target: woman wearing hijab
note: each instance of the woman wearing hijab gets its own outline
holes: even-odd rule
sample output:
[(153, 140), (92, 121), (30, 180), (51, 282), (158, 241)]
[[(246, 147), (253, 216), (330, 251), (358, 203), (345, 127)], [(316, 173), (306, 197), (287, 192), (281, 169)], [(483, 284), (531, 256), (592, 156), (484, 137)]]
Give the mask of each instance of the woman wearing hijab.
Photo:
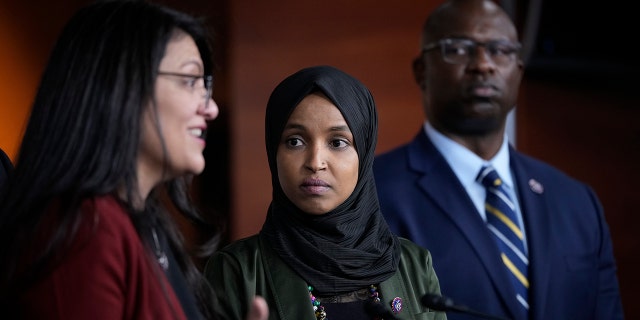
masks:
[(332, 319), (445, 319), (446, 315), (421, 306), (420, 299), (425, 293), (440, 294), (439, 284), (428, 251), (391, 233), (379, 209), (372, 169), (377, 139), (377, 113), (374, 101), (368, 89), (355, 78), (331, 66), (317, 66), (300, 70), (287, 78), (274, 89), (267, 106), (265, 128), (267, 153), (272, 179), (273, 197), (262, 230), (257, 234), (229, 245), (212, 256), (205, 267), (205, 275), (219, 294), (217, 300), (225, 319), (241, 319), (246, 315), (254, 295), (262, 295), (270, 306), (270, 319)]

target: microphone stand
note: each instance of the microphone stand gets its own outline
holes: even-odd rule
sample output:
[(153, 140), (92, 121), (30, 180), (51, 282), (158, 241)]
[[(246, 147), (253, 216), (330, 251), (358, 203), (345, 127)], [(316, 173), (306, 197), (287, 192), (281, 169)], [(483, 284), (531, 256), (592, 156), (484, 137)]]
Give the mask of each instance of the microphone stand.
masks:
[(456, 312), (476, 316), (484, 319), (497, 320), (509, 320), (509, 319), (488, 314), (487, 314), (471, 309), (464, 305), (458, 305), (454, 303), (452, 299), (442, 296), (431, 294), (425, 294), (421, 300), (422, 304), (427, 307), (437, 311)]

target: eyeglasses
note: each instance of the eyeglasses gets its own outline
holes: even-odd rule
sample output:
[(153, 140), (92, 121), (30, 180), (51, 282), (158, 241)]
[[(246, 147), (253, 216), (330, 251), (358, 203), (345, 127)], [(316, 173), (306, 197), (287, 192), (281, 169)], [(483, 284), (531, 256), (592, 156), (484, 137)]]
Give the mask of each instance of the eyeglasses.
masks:
[(196, 75), (180, 73), (159, 71), (157, 75), (172, 76), (183, 78), (184, 80), (183, 84), (192, 92), (198, 88), (205, 88), (205, 95), (203, 96), (205, 99), (205, 109), (207, 109), (212, 95), (213, 76), (209, 75)]
[(424, 46), (422, 50), (423, 54), (438, 48), (440, 48), (442, 57), (445, 62), (452, 64), (468, 64), (472, 57), (477, 57), (478, 51), (478, 47), (482, 46), (490, 59), (496, 66), (509, 66), (514, 60), (521, 47), (520, 43), (503, 40), (498, 40), (481, 43), (468, 39), (450, 38), (446, 38)]

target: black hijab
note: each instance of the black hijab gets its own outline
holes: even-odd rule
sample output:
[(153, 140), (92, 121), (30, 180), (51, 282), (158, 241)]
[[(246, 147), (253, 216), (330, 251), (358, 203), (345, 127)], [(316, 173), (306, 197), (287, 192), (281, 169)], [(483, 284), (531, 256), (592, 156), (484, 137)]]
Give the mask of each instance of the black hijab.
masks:
[[(265, 127), (267, 156), (272, 177), (273, 197), (261, 234), (285, 262), (322, 295), (328, 295), (349, 292), (376, 284), (391, 277), (398, 267), (400, 254), (399, 242), (389, 229), (380, 211), (372, 169), (377, 139), (377, 113), (375, 103), (368, 89), (358, 80), (334, 67), (326, 66), (317, 66), (300, 70), (282, 81), (273, 91), (267, 105)], [(335, 209), (323, 215), (307, 214), (296, 207), (285, 195), (279, 182), (276, 161), (276, 155), (281, 135), (290, 115), (302, 99), (313, 92), (320, 92), (327, 96), (343, 115), (353, 135), (359, 160), (359, 178), (353, 193)]]

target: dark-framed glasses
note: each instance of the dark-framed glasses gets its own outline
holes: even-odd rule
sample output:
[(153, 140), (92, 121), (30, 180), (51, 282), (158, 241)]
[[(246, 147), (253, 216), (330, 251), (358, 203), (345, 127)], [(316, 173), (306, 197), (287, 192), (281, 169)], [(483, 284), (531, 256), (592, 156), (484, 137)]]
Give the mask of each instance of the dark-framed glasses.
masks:
[(478, 51), (478, 47), (484, 47), (485, 52), (489, 58), (495, 65), (502, 66), (507, 66), (514, 62), (521, 48), (521, 43), (504, 40), (499, 40), (484, 42), (478, 42), (470, 39), (458, 38), (445, 38), (436, 42), (425, 45), (422, 49), (423, 54), (424, 53), (440, 48), (442, 57), (445, 62), (452, 64), (468, 64), (471, 59), (477, 57)]
[(203, 97), (205, 100), (205, 109), (207, 109), (212, 95), (213, 80), (213, 76), (209, 75), (199, 75), (187, 74), (183, 73), (171, 72), (159, 71), (157, 75), (167, 76), (171, 76), (178, 77), (184, 80), (183, 84), (192, 92), (199, 88), (205, 88), (205, 93)]

